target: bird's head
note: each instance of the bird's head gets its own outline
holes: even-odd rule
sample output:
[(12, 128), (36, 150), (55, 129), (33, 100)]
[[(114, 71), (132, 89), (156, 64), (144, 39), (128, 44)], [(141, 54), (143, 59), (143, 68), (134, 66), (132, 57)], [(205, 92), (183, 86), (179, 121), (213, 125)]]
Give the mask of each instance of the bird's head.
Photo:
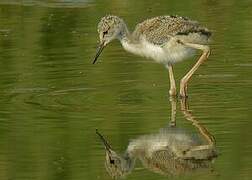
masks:
[(98, 31), (100, 43), (95, 56), (93, 63), (94, 64), (98, 58), (105, 46), (113, 40), (116, 39), (120, 39), (124, 36), (123, 35), (127, 30), (126, 26), (123, 20), (120, 18), (116, 16), (110, 15), (103, 17), (98, 24)]
[(113, 151), (111, 147), (102, 135), (96, 129), (96, 133), (100, 138), (104, 146), (106, 153), (105, 166), (108, 173), (112, 178), (116, 179), (124, 176), (132, 170), (134, 164), (132, 163), (135, 162), (128, 157), (129, 156), (125, 157), (120, 155)]

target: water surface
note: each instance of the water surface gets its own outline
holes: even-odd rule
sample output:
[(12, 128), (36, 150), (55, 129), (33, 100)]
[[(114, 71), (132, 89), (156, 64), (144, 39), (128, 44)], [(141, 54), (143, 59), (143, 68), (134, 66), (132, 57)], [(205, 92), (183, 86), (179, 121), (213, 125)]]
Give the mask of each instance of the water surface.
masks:
[[(15, 179), (21, 180), (58, 179), (62, 180), (75, 179), (111, 179), (104, 168), (104, 149), (95, 133), (96, 127), (108, 138), (115, 149), (119, 152), (123, 152), (130, 140), (144, 134), (154, 133), (169, 124), (171, 109), (168, 92), (169, 85), (167, 69), (149, 60), (125, 52), (118, 42), (114, 42), (105, 49), (97, 64), (92, 65), (92, 61), (97, 45), (97, 35), (96, 26), (101, 17), (108, 13), (122, 16), (129, 26), (129, 30), (133, 30), (136, 24), (149, 17), (166, 14), (177, 14), (190, 17), (199, 21), (213, 31), (213, 38), (211, 44), (212, 53), (208, 61), (197, 71), (189, 85), (189, 105), (194, 117), (204, 125), (215, 136), (217, 149), (221, 153), (214, 163), (214, 174), (203, 173), (177, 177), (177, 179), (249, 179), (252, 175), (252, 145), (251, 141), (252, 133), (251, 111), (252, 63), (252, 21), (251, 1), (247, 0), (239, 1), (232, 0), (216, 1), (167, 1), (163, 0), (155, 1), (86, 1), (82, 0), (52, 1), (13, 1), (1, 1), (0, 6), (0, 130), (0, 180)], [(127, 179), (167, 179), (167, 177), (154, 173), (142, 167), (140, 162)], [(175, 65), (175, 76), (178, 81), (195, 62), (196, 57)], [(176, 114), (178, 126), (194, 132), (191, 126), (185, 119), (183, 114), (178, 110)]]

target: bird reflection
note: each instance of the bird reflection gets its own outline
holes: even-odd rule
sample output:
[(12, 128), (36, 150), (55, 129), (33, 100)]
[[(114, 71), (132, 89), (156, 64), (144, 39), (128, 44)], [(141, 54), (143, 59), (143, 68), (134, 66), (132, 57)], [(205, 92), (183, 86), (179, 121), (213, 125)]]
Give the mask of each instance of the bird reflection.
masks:
[(136, 160), (139, 159), (142, 163), (144, 167), (154, 172), (165, 175), (178, 175), (193, 171), (200, 169), (210, 168), (212, 164), (212, 160), (217, 157), (217, 153), (215, 143), (215, 139), (213, 135), (193, 117), (191, 111), (189, 111), (186, 99), (181, 99), (180, 102), (181, 111), (187, 120), (196, 128), (197, 132), (195, 134), (188, 132), (184, 129), (178, 128), (176, 125), (176, 100), (171, 99), (171, 120), (169, 126), (161, 129), (157, 133), (151, 134), (143, 135), (131, 141), (123, 155), (116, 153), (106, 139), (96, 130), (97, 135), (99, 136), (105, 148), (106, 154), (105, 167), (110, 176), (114, 179), (125, 176), (132, 172)]

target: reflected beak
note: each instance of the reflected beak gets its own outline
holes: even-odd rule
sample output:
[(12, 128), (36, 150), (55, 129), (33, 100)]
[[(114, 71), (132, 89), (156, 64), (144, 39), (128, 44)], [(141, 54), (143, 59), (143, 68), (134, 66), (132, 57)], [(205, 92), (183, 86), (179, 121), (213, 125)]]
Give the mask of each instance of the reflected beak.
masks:
[(95, 62), (96, 62), (98, 58), (105, 46), (104, 40), (102, 43), (101, 41), (101, 43), (97, 49), (97, 51), (95, 57), (93, 61), (93, 64), (95, 64)]
[(111, 149), (112, 149), (110, 145), (109, 144), (105, 139), (98, 131), (98, 129), (96, 129), (96, 133), (100, 138), (103, 144), (104, 144), (105, 150), (109, 152), (110, 153), (111, 153)]

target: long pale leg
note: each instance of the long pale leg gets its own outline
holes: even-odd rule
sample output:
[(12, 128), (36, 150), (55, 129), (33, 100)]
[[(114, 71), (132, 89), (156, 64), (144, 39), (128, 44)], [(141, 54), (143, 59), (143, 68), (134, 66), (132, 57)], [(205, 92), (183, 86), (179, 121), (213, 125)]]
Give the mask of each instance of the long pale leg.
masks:
[(182, 42), (183, 45), (196, 49), (202, 50), (203, 52), (202, 54), (196, 63), (186, 75), (181, 79), (180, 84), (180, 96), (183, 97), (187, 97), (187, 88), (188, 82), (194, 73), (205, 60), (207, 60), (208, 57), (210, 53), (210, 48), (206, 45), (195, 44), (189, 43), (184, 43)]
[(170, 86), (169, 94), (172, 96), (176, 96), (176, 86), (174, 77), (172, 64), (168, 64), (167, 67), (169, 72)]

